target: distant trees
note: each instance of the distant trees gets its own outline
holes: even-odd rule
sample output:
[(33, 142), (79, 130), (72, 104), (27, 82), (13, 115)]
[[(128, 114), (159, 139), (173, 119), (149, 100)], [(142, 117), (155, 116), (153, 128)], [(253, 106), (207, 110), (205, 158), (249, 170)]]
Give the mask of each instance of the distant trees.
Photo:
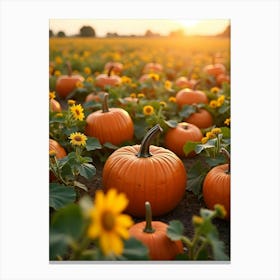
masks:
[(147, 37), (158, 37), (161, 35), (159, 33), (155, 33), (150, 30), (148, 30), (146, 31), (144, 36)]
[(66, 37), (66, 35), (64, 31), (60, 31), (56, 34), (58, 35), (56, 36), (61, 38), (62, 37)]
[(90, 26), (84, 26), (80, 28), (80, 36), (83, 37), (95, 37), (96, 35), (95, 30)]
[(217, 37), (230, 37), (230, 31), (231, 33), (230, 25), (228, 25), (223, 32), (217, 35)]
[(169, 34), (169, 36), (172, 37), (181, 37), (185, 36), (185, 33), (183, 29), (177, 29), (179, 30), (171, 31)]
[(50, 29), (49, 30), (49, 37), (53, 37), (54, 35), (53, 31)]

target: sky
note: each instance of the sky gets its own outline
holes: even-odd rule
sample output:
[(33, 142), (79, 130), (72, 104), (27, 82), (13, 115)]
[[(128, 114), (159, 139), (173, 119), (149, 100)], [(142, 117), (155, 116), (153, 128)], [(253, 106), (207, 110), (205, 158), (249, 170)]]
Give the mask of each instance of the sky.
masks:
[(87, 25), (93, 27), (98, 37), (106, 36), (106, 32), (114, 33), (115, 31), (119, 35), (144, 35), (147, 30), (150, 30), (154, 33), (159, 33), (162, 35), (167, 35), (172, 31), (180, 29), (183, 29), (186, 35), (215, 35), (224, 31), (226, 27), (230, 24), (230, 20), (226, 19), (213, 19), (209, 20), (193, 19), (161, 19), (163, 20), (155, 19), (132, 19), (120, 20), (116, 19), (106, 20), (101, 19), (96, 20), (88, 19), (49, 19), (49, 28), (56, 34), (60, 31), (64, 31), (67, 36), (78, 34), (81, 27)]

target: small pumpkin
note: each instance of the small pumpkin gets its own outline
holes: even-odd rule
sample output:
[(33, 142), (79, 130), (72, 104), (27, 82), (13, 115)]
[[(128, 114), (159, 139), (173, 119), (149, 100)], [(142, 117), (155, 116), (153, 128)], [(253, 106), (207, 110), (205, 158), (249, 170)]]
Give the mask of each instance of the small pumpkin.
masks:
[(203, 69), (203, 71), (209, 75), (217, 77), (220, 74), (225, 74), (226, 72), (226, 67), (221, 63), (216, 63), (215, 60), (216, 59), (214, 55), (212, 58), (212, 64), (206, 65)]
[(112, 68), (112, 71), (115, 73), (120, 74), (122, 72), (123, 68), (123, 64), (119, 62), (109, 61), (111, 62), (107, 62), (105, 65), (104, 69), (108, 71)]
[[(57, 159), (61, 159), (65, 157), (67, 154), (65, 150), (57, 141), (53, 139), (49, 139), (49, 152), (54, 151), (56, 153), (55, 155)], [(49, 181), (52, 182), (54, 181), (56, 177), (55, 176), (53, 173), (53, 172), (50, 171), (49, 174)]]
[(189, 88), (191, 89), (196, 85), (197, 81), (193, 79), (188, 79), (187, 77), (181, 76), (182, 77), (178, 77), (175, 82), (175, 85), (180, 88)]
[(105, 92), (101, 91), (97, 93), (93, 92), (90, 93), (86, 96), (85, 101), (86, 102), (94, 101), (97, 102), (101, 102), (102, 99)]
[(55, 112), (61, 112), (62, 110), (60, 103), (56, 100), (54, 99), (50, 99), (50, 106), (49, 104), (50, 111)]
[(186, 88), (182, 89), (176, 93), (176, 102), (179, 108), (181, 108), (185, 105), (190, 105), (202, 103), (207, 104), (208, 102), (208, 98), (206, 94), (202, 91), (198, 90), (196, 90), (196, 85), (197, 87), (198, 81), (193, 88), (194, 89)]
[(128, 198), (129, 204), (125, 211), (131, 215), (141, 217), (145, 217), (145, 209), (144, 205), (147, 200), (153, 205), (153, 211), (156, 216), (164, 214), (174, 209), (181, 200), (185, 193), (187, 174), (183, 162), (171, 151), (162, 147), (151, 145), (151, 141), (162, 129), (158, 124), (148, 131), (142, 141), (141, 145), (125, 146), (114, 151), (108, 158), (104, 166), (103, 173), (103, 184), (106, 191), (111, 188), (115, 188), (120, 192), (124, 192)]
[(180, 240), (176, 241), (172, 241), (167, 235), (167, 230), (168, 224), (164, 223), (160, 221), (152, 221), (152, 213), (151, 206), (149, 202), (145, 202), (146, 216), (146, 220), (133, 225), (129, 230), (129, 234), (133, 237), (140, 241), (145, 245), (146, 245), (149, 251), (149, 256), (151, 260), (174, 260), (177, 254), (183, 253), (183, 245)]
[(65, 98), (76, 88), (76, 84), (79, 82), (83, 82), (84, 81), (84, 77), (78, 74), (74, 75), (72, 74), (72, 70), (71, 66), (69, 62), (67, 62), (66, 65), (68, 70), (68, 74), (66, 75), (62, 75), (58, 77), (56, 83), (55, 90), (61, 98)]
[(230, 79), (229, 75), (222, 73), (218, 75), (217, 74), (216, 81), (218, 85), (222, 85), (224, 83), (228, 83), (228, 84), (230, 83)]
[(213, 125), (213, 118), (210, 112), (205, 109), (201, 108), (199, 108), (196, 106), (195, 105), (196, 112), (195, 112), (188, 117), (184, 119), (184, 122), (190, 123), (195, 125), (196, 126), (201, 129), (206, 128), (207, 128)]
[(101, 74), (96, 77), (95, 85), (101, 88), (104, 88), (106, 86), (115, 86), (121, 84), (121, 78), (117, 75), (112, 75), (112, 72), (114, 67), (112, 66), (108, 71), (108, 73), (106, 74)]
[[(181, 157), (185, 157), (184, 151), (183, 148), (184, 146), (188, 141), (195, 142), (201, 141), (203, 135), (201, 131), (198, 127), (193, 124), (184, 122), (180, 122), (175, 128), (170, 128), (166, 133), (164, 139), (165, 146), (172, 151), (178, 156)], [(196, 155), (194, 152), (190, 152), (187, 157), (192, 157)]]
[(210, 209), (214, 209), (214, 204), (220, 204), (224, 206), (227, 212), (226, 219), (230, 219), (230, 155), (226, 149), (222, 148), (221, 151), (227, 156), (228, 163), (216, 166), (209, 171), (206, 176), (203, 183), (203, 196), (206, 206)]
[(85, 135), (98, 138), (101, 144), (104, 144), (105, 142), (109, 142), (115, 145), (118, 145), (125, 141), (133, 140), (134, 131), (134, 127), (133, 122), (129, 114), (124, 109), (120, 108), (108, 108), (108, 97), (109, 95), (106, 91), (103, 95), (102, 109), (94, 112), (88, 115), (86, 119)]
[(159, 63), (153, 62), (149, 62), (151, 63), (147, 63), (144, 67), (143, 71), (144, 73), (157, 72), (161, 72), (163, 70), (163, 66)]

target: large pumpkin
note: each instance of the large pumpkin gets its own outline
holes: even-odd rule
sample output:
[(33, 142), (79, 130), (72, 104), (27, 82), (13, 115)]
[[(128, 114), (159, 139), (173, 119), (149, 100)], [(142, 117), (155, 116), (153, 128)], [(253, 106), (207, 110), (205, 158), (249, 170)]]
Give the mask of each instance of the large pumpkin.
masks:
[(206, 176), (203, 183), (203, 196), (206, 206), (210, 209), (214, 209), (214, 204), (220, 204), (224, 206), (227, 213), (226, 218), (229, 219), (230, 217), (230, 162), (229, 153), (224, 149), (221, 150), (227, 155), (228, 159), (228, 163), (221, 165), (216, 166), (209, 171)]
[(70, 64), (69, 61), (66, 65), (68, 70), (68, 74), (66, 75), (62, 75), (57, 78), (55, 90), (61, 98), (66, 98), (72, 91), (76, 89), (76, 84), (79, 82), (83, 82), (84, 80), (84, 78), (80, 75), (73, 75), (72, 73), (72, 69)]
[[(203, 135), (201, 131), (198, 127), (193, 124), (184, 122), (180, 122), (175, 128), (170, 128), (166, 133), (164, 140), (165, 146), (172, 151), (178, 156), (180, 157), (184, 157), (185, 156), (183, 148), (185, 144), (189, 141), (194, 142), (198, 142), (202, 140)], [(192, 152), (187, 156), (189, 157), (193, 157), (196, 153)]]
[(65, 150), (56, 140), (50, 139), (49, 140), (49, 151), (55, 151), (56, 153), (56, 158), (60, 159), (66, 156), (67, 155)]
[(134, 216), (141, 217), (145, 217), (145, 209), (144, 205), (147, 200), (153, 205), (153, 211), (156, 216), (164, 214), (174, 209), (181, 200), (185, 193), (187, 174), (182, 161), (170, 150), (149, 144), (154, 136), (162, 130), (161, 126), (157, 125), (148, 131), (141, 144), (137, 145), (122, 147), (112, 153), (107, 160), (104, 166), (103, 173), (103, 184), (106, 191), (111, 188), (115, 188), (120, 192), (124, 192), (129, 199), (129, 203), (126, 212)]
[(109, 94), (105, 92), (103, 95), (102, 109), (94, 112), (88, 115), (86, 122), (85, 135), (98, 138), (101, 144), (104, 144), (105, 142), (109, 142), (115, 145), (118, 145), (125, 141), (133, 140), (134, 129), (133, 122), (130, 116), (124, 109), (118, 108), (108, 108), (108, 98)]
[(208, 102), (208, 98), (206, 94), (202, 91), (198, 90), (196, 90), (195, 86), (193, 89), (187, 88), (182, 89), (176, 93), (176, 102), (179, 108), (181, 108), (185, 105), (190, 105), (202, 103), (207, 104)]
[(152, 221), (152, 215), (151, 206), (149, 202), (145, 202), (146, 216), (146, 221), (140, 222), (132, 226), (129, 230), (129, 235), (141, 241), (145, 245), (146, 245), (149, 251), (149, 256), (151, 260), (174, 260), (177, 254), (183, 253), (183, 245), (180, 240), (176, 241), (172, 241), (167, 235), (167, 229), (168, 225), (160, 221)]

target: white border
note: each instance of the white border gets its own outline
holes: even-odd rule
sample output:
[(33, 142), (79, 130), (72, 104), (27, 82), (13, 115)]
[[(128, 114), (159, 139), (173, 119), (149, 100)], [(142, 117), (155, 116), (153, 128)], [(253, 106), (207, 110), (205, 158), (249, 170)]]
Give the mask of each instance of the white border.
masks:
[[(275, 0), (257, 1), (78, 1), (8, 1), (1, 1), (1, 154), (1, 173), (0, 212), (1, 216), (0, 275), (2, 280), (15, 279), (68, 279), (163, 279), (279, 279), (279, 146), (279, 2)], [(193, 19), (216, 18), (227, 18), (231, 19), (232, 35), (232, 168), (233, 173), (232, 186), (232, 195), (233, 207), (231, 224), (232, 228), (231, 239), (231, 264), (139, 265), (105, 265), (100, 264), (86, 265), (54, 265), (48, 263), (48, 206), (47, 169), (48, 155), (44, 153), (48, 146), (48, 114), (46, 105), (48, 98), (48, 82), (46, 78), (48, 69), (48, 18), (170, 18), (171, 17), (185, 18), (189, 16)]]

